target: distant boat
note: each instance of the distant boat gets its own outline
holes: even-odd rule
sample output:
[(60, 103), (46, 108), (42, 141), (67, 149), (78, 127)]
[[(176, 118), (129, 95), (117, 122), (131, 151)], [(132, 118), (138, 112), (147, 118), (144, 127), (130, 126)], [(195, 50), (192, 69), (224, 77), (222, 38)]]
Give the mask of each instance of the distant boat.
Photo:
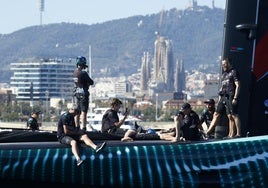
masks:
[[(102, 121), (103, 114), (110, 108), (104, 108), (106, 107), (101, 108), (95, 108), (93, 111), (93, 113), (88, 113), (87, 116), (87, 131), (101, 131)], [(135, 123), (141, 122), (142, 120), (134, 116), (130, 115), (128, 115), (128, 116), (124, 123), (120, 128), (127, 129), (135, 129)], [(121, 119), (123, 118), (123, 114), (122, 113), (118, 113), (119, 117), (119, 119)]]

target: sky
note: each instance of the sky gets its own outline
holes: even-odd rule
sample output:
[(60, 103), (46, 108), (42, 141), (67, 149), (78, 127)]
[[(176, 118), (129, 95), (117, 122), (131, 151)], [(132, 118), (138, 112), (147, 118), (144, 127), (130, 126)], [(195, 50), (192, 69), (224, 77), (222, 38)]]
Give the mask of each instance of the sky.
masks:
[[(163, 10), (168, 10), (173, 8), (184, 9), (189, 6), (189, 0), (44, 0), (44, 11), (41, 13), (39, 3), (42, 0), (0, 0), (0, 34), (9, 34), (13, 32), (30, 26), (34, 26), (42, 24), (46, 24), (66, 22), (69, 23), (91, 24), (102, 23), (108, 21), (139, 15), (147, 15), (161, 12)], [(214, 0), (216, 7), (225, 9), (226, 0)], [(208, 5), (210, 8), (212, 4), (212, 0), (197, 0), (199, 6)]]

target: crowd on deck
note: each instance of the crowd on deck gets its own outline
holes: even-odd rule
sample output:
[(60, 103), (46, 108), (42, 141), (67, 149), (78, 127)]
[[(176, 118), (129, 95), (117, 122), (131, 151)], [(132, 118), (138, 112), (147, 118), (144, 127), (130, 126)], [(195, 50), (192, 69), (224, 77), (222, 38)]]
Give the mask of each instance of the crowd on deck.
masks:
[[(241, 137), (240, 119), (237, 112), (239, 95), (240, 83), (238, 72), (233, 67), (230, 59), (226, 58), (222, 60), (222, 69), (221, 82), (219, 92), (219, 96), (217, 104), (214, 99), (209, 99), (203, 102), (206, 106), (199, 116), (193, 109), (190, 104), (186, 102), (180, 107), (179, 112), (174, 118), (174, 126), (166, 130), (156, 131), (152, 129), (145, 130), (136, 123), (135, 129), (122, 129), (121, 126), (124, 122), (129, 114), (129, 110), (126, 110), (122, 119), (119, 119), (118, 112), (123, 108), (123, 103), (117, 98), (113, 98), (110, 104), (110, 109), (105, 112), (102, 119), (102, 125), (101, 132), (107, 134), (119, 136), (122, 142), (133, 141), (137, 136), (144, 137), (148, 135), (153, 138), (174, 142), (193, 141), (212, 139), (228, 139)], [(58, 122), (57, 135), (58, 140), (62, 144), (70, 145), (73, 153), (77, 161), (77, 166), (81, 165), (83, 162), (79, 155), (78, 143), (83, 142), (88, 146), (98, 152), (105, 148), (106, 142), (97, 145), (90, 139), (86, 133), (86, 120), (89, 103), (89, 87), (94, 84), (87, 71), (87, 62), (86, 58), (82, 56), (78, 56), (76, 60), (77, 66), (73, 74), (74, 86), (74, 96), (73, 94), (74, 103), (68, 107), (68, 111), (62, 114)], [(40, 111), (33, 111), (27, 123), (27, 127), (34, 131), (38, 131), (40, 126), (38, 119)]]

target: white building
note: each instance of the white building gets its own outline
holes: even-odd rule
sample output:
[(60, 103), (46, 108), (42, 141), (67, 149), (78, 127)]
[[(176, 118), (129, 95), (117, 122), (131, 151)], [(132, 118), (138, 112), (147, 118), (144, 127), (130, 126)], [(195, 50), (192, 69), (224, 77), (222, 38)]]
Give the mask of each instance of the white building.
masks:
[(54, 59), (50, 59), (37, 62), (31, 62), (11, 63), (11, 70), (15, 72), (11, 78), (11, 82), (10, 84), (13, 91), (16, 96), (17, 101), (47, 101), (51, 98), (55, 97), (60, 98), (67, 100), (72, 100), (73, 85), (73, 72), (77, 65), (73, 62), (65, 62), (62, 60)]
[(204, 96), (206, 99), (213, 98), (218, 98), (219, 85), (219, 81), (220, 80), (216, 79), (211, 80), (213, 79), (209, 80), (206, 80), (205, 83), (204, 92)]

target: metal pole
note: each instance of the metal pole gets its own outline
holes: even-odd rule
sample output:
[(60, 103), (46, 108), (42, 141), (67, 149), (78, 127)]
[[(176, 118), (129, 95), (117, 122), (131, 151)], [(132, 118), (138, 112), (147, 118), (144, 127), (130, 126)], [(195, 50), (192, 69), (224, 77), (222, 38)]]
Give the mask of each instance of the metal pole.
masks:
[(90, 78), (91, 76), (91, 45), (89, 45), (89, 64), (88, 71)]
[(158, 121), (158, 93), (156, 93), (156, 109), (155, 120)]
[(48, 104), (49, 92), (48, 90), (45, 91), (46, 101), (46, 118), (49, 117), (49, 108)]
[[(88, 71), (90, 78), (92, 78), (91, 75), (92, 74), (91, 70), (92, 72), (91, 67), (91, 45), (89, 45), (89, 59), (88, 57), (89, 61), (89, 64)], [(90, 96), (89, 100), (90, 98), (89, 105), (89, 112), (92, 113), (92, 94), (90, 94), (89, 98)]]

